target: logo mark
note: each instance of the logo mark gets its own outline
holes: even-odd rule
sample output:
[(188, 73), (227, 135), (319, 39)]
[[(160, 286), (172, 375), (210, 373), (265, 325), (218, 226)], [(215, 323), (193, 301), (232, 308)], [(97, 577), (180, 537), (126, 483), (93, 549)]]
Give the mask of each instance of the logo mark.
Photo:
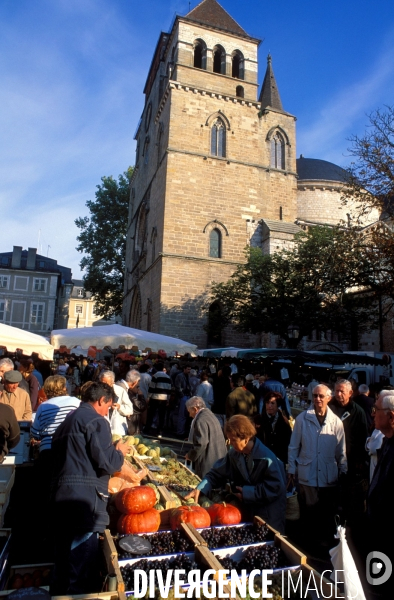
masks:
[(373, 551), (368, 554), (366, 561), (366, 577), (369, 584), (372, 585), (377, 586), (387, 582), (391, 575), (393, 567), (391, 562), (387, 555), (381, 552)]

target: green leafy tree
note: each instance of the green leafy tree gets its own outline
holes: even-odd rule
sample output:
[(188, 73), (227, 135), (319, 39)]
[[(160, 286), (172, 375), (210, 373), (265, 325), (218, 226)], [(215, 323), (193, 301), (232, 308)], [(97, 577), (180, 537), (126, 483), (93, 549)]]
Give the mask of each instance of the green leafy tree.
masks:
[(76, 249), (84, 255), (80, 262), (80, 267), (86, 273), (83, 278), (86, 291), (91, 292), (96, 304), (97, 315), (108, 316), (121, 313), (122, 308), (124, 279), (129, 197), (129, 183), (133, 171), (131, 167), (119, 177), (117, 182), (113, 177), (101, 177), (102, 184), (97, 186), (96, 199), (87, 201), (86, 205), (90, 213), (90, 217), (80, 217), (74, 221), (81, 233), (77, 238), (79, 244)]
[(391, 217), (394, 216), (394, 106), (387, 106), (382, 110), (378, 109), (369, 115), (369, 124), (364, 136), (353, 135), (349, 140), (352, 144), (349, 151), (354, 160), (349, 170), (349, 185), (344, 193), (344, 203), (351, 199), (356, 202), (361, 217), (366, 214), (373, 208), (377, 208)]
[[(315, 330), (337, 330), (347, 331), (350, 323), (357, 322), (359, 332), (367, 330), (376, 325), (375, 311), (371, 310), (371, 293), (368, 285), (374, 276), (374, 263), (369, 260), (370, 244), (358, 231), (338, 228), (316, 227), (296, 235), (294, 248), (264, 256), (260, 248), (247, 248), (246, 253), (246, 262), (238, 267), (228, 282), (215, 284), (212, 289), (213, 299), (219, 302), (225, 319), (243, 332), (255, 333), (270, 332), (281, 337), (288, 347), (296, 347), (303, 336), (309, 335)], [(298, 339), (294, 337), (294, 330), (298, 331)]]

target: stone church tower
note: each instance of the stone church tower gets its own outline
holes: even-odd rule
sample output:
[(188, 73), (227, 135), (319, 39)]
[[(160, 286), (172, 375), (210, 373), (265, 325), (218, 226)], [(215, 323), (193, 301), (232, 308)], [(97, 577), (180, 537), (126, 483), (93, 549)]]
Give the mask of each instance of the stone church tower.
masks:
[(210, 343), (233, 344), (238, 340), (229, 333), (221, 339), (209, 339), (205, 330), (209, 309), (209, 287), (212, 282), (226, 281), (244, 257), (244, 249), (249, 244), (262, 246), (267, 253), (290, 243), (298, 227), (294, 224), (297, 217), (297, 190), (295, 117), (283, 109), (269, 56), (264, 82), (259, 95), (257, 51), (261, 40), (250, 37), (215, 0), (204, 0), (184, 17), (176, 17), (171, 31), (160, 35), (145, 85), (145, 107), (136, 133), (137, 151), (134, 175), (132, 179), (128, 229), (123, 324), (179, 337), (205, 347)]

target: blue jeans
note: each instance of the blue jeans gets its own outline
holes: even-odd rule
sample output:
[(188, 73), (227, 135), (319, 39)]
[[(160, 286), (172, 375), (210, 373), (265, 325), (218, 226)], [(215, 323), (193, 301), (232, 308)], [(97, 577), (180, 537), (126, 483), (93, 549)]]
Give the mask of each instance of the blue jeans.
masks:
[(188, 413), (186, 409), (186, 403), (190, 396), (183, 396), (180, 401), (178, 416), (177, 423), (177, 435), (183, 435), (185, 434), (185, 430), (188, 414)]

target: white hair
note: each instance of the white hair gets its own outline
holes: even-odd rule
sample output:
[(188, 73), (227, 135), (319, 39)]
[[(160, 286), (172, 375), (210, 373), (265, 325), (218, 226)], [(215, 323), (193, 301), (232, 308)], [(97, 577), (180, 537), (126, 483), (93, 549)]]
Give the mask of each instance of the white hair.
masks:
[(13, 370), (14, 368), (14, 364), (12, 360), (8, 358), (4, 358), (0, 360), (0, 367), (6, 366), (6, 365), (10, 368), (7, 370)]
[(378, 394), (378, 398), (382, 399), (386, 396), (389, 396), (394, 395), (394, 390), (388, 390), (384, 389)]
[(113, 371), (107, 370), (103, 370), (99, 375), (99, 380), (101, 381), (104, 379), (109, 379), (112, 383), (112, 385), (115, 381), (115, 374)]
[(329, 387), (324, 384), (319, 384), (313, 388), (312, 393), (315, 393), (316, 389), (321, 387), (326, 389), (326, 396), (332, 397), (332, 391)]
[(364, 384), (362, 384), (358, 387), (358, 391), (362, 394), (367, 394), (369, 393), (369, 389), (368, 385)]
[(344, 385), (350, 390), (352, 390), (352, 383), (348, 380), (344, 379), (340, 379), (335, 383), (335, 387), (338, 385)]
[(140, 381), (141, 377), (140, 372), (134, 369), (129, 371), (128, 371), (125, 377), (125, 381), (129, 383), (134, 383)]
[(394, 412), (394, 391), (391, 391), (393, 392), (382, 397), (380, 396), (382, 400), (382, 408), (387, 409), (388, 409), (393, 412)]
[(207, 407), (204, 401), (201, 397), (197, 396), (194, 396), (192, 397), (186, 401), (186, 409), (195, 408), (199, 409)]

